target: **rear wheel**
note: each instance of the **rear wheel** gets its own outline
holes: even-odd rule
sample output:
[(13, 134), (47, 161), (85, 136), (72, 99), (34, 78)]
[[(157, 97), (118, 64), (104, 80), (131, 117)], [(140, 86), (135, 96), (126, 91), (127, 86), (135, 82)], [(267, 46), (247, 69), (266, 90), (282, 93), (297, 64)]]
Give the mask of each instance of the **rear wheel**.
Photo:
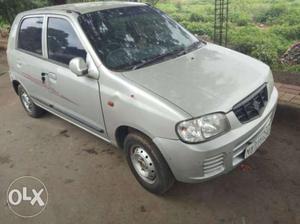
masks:
[(34, 104), (31, 98), (24, 88), (20, 85), (18, 87), (18, 94), (20, 98), (22, 104), (24, 108), (30, 117), (38, 118), (45, 114), (46, 111), (43, 109)]
[(135, 176), (137, 180), (144, 188), (152, 193), (159, 194), (163, 194), (171, 188), (175, 181), (175, 179), (171, 171), (163, 157), (158, 149), (151, 140), (139, 133), (130, 133), (125, 139), (124, 146), (126, 154), (127, 161), (131, 170)]

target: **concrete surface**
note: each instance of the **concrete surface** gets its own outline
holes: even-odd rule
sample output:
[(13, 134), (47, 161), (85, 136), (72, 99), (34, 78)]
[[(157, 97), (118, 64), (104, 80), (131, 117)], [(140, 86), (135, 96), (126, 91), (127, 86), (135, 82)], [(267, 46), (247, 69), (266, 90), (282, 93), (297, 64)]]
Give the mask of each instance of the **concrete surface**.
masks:
[[(34, 119), (27, 116), (9, 83), (8, 75), (2, 75), (0, 79), (0, 223), (25, 224), (45, 223), (57, 224), (122, 223), (164, 223), (247, 224), (251, 223), (260, 224), (296, 224), (300, 222), (300, 110), (287, 107), (279, 107), (275, 119), (271, 137), (263, 145), (256, 154), (251, 157), (241, 166), (230, 173), (208, 182), (200, 184), (188, 184), (176, 183), (173, 189), (163, 197), (158, 197), (147, 192), (137, 183), (126, 164), (121, 151), (113, 147), (80, 129), (50, 114), (40, 119)], [(30, 175), (40, 178), (45, 184), (49, 193), (49, 202), (44, 212), (35, 218), (25, 219), (16, 216), (8, 208), (6, 201), (6, 192), (9, 185), (16, 177)]]
[(1, 64), (0, 62), (0, 76), (5, 74), (6, 72), (7, 74), (8, 68), (6, 64)]
[(292, 106), (300, 108), (300, 86), (284, 84), (282, 83), (277, 83), (275, 84), (279, 91), (279, 103), (283, 104), (287, 104)]

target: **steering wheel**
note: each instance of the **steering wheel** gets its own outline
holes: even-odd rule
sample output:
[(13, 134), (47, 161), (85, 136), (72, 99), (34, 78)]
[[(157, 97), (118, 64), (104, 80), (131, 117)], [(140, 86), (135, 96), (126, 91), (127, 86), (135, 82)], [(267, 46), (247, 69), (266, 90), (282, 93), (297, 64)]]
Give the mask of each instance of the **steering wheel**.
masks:
[(115, 50), (116, 49), (120, 48), (120, 44), (116, 42), (110, 42), (112, 43), (108, 43), (106, 48), (109, 49)]
[(128, 62), (130, 61), (130, 57), (129, 57), (127, 52), (126, 49), (128, 48), (120, 48), (113, 50), (108, 53), (106, 57), (106, 64), (111, 65), (112, 65), (112, 67), (118, 66), (119, 63), (115, 63), (118, 62), (120, 60), (122, 60), (122, 62)]

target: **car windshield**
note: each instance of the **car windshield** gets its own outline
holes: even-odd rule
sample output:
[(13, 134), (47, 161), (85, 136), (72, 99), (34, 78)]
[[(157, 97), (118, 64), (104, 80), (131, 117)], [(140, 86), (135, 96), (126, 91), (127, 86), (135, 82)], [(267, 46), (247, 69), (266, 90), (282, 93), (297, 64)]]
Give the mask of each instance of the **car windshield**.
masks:
[(106, 67), (112, 70), (126, 70), (135, 69), (150, 64), (160, 62), (167, 58), (178, 56), (187, 49), (190, 50), (198, 45), (199, 40), (170, 18), (160, 11), (148, 6), (136, 6), (132, 7), (128, 7), (97, 11), (81, 15), (79, 18), (79, 22), (102, 62)]

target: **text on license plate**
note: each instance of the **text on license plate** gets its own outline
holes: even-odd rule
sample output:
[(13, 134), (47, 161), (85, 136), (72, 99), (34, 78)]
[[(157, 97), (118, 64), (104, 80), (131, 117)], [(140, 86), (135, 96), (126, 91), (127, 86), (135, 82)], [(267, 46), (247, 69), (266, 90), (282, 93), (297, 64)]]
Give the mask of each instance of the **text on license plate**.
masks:
[(264, 129), (255, 139), (250, 145), (248, 145), (245, 151), (245, 155), (244, 157), (245, 159), (249, 157), (251, 155), (255, 153), (256, 151), (268, 137), (270, 135), (271, 129), (271, 122), (268, 122), (270, 123), (266, 125)]

